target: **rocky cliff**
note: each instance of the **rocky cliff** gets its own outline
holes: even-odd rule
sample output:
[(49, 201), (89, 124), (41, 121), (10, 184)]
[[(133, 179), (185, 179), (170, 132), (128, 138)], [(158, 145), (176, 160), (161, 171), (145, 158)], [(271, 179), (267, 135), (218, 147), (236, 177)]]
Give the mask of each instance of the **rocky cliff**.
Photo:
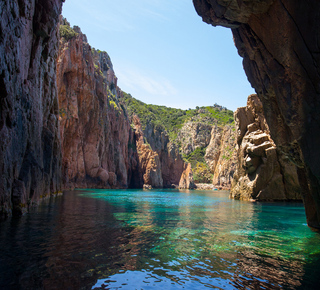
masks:
[(18, 1), (8, 0), (0, 4), (0, 96), (0, 217), (9, 214), (13, 211), (19, 213), (24, 212), (29, 205), (38, 202), (40, 198), (61, 189), (61, 158), (58, 121), (58, 107), (55, 70), (58, 45), (58, 32), (57, 28), (62, 4), (62, 0), (37, 0), (33, 1), (23, 0)]
[(192, 170), (190, 165), (183, 160), (178, 147), (175, 143), (169, 141), (169, 137), (166, 131), (162, 127), (156, 126), (152, 123), (148, 123), (144, 131), (144, 135), (151, 149), (157, 153), (160, 159), (163, 182), (164, 187), (168, 188), (179, 185), (180, 188), (187, 188), (189, 189), (194, 187), (193, 175)]
[(320, 108), (319, 95), (320, 71), (319, 44), (320, 40), (319, 19), (320, 1), (312, 0), (306, 2), (297, 0), (283, 0), (249, 1), (229, 0), (225, 1), (193, 0), (196, 10), (205, 22), (214, 25), (220, 25), (232, 28), (235, 42), (239, 53), (243, 58), (243, 65), (250, 82), (255, 89), (262, 103), (271, 136), (278, 148), (296, 167), (309, 226), (320, 228), (320, 136), (319, 132), (320, 124), (319, 114)]
[(145, 143), (144, 136), (140, 120), (135, 114), (132, 118), (132, 123), (134, 124), (135, 128), (136, 144), (138, 153), (139, 161), (138, 167), (139, 169), (139, 176), (142, 176), (143, 184), (144, 188), (162, 188), (163, 186), (162, 170), (160, 160), (158, 153), (151, 148), (150, 144)]
[(289, 162), (284, 154), (279, 150), (270, 136), (270, 132), (263, 113), (262, 104), (257, 95), (250, 95), (248, 98), (247, 107), (238, 108), (235, 113), (235, 120), (237, 128), (237, 151), (238, 159), (236, 172), (234, 175), (230, 196), (235, 199), (267, 201), (276, 200), (301, 200), (301, 192), (298, 180), (297, 169), (295, 165)]
[(211, 134), (211, 140), (209, 145), (206, 150), (205, 158), (211, 169), (211, 172), (213, 172), (213, 179), (212, 183), (216, 188), (221, 189), (230, 190), (237, 162), (236, 145), (236, 132), (234, 126), (227, 125), (222, 128), (213, 128)]
[[(85, 187), (120, 188), (135, 187), (158, 188), (176, 186), (181, 182), (182, 186), (192, 187), (192, 171), (182, 159), (177, 148), (169, 142), (168, 134), (149, 125), (143, 130), (138, 116), (132, 116), (132, 124), (135, 130), (132, 130), (127, 111), (123, 103), (123, 92), (117, 87), (117, 81), (110, 58), (107, 53), (96, 50), (90, 47), (85, 36), (78, 27), (71, 28), (69, 24), (65, 19), (61, 19), (60, 35), (61, 35), (57, 68), (57, 80), (60, 110), (60, 121), (62, 148), (62, 169), (65, 186), (72, 187)], [(187, 169), (191, 174), (185, 173)]]
[(118, 100), (122, 92), (117, 86), (117, 81), (110, 58), (106, 52), (98, 51), (90, 47), (85, 36), (78, 27), (71, 28), (65, 19), (61, 18), (59, 54), (57, 65), (57, 81), (59, 100), (59, 112), (62, 152), (62, 170), (65, 187), (126, 188), (130, 186), (139, 186), (140, 180), (135, 175), (137, 163), (137, 155), (134, 151), (135, 145), (134, 135), (131, 129), (126, 110)]

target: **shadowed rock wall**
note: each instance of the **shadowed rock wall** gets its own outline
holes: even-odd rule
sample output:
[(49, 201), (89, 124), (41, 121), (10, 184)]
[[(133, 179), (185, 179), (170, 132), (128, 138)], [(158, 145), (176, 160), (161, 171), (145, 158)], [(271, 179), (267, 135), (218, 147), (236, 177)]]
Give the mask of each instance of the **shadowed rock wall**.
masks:
[(316, 0), (301, 1), (297, 0), (267, 0), (263, 1), (243, 0), (193, 0), (196, 10), (204, 21), (215, 26), (220, 25), (232, 28), (235, 43), (239, 53), (243, 58), (244, 68), (250, 82), (255, 89), (262, 102), (264, 111), (271, 135), (279, 150), (296, 166), (307, 216), (309, 226), (320, 228), (320, 156), (319, 152), (320, 144), (320, 56), (319, 49), (320, 37), (319, 20), (320, 2)]
[(45, 195), (56, 192), (61, 189), (61, 158), (58, 117), (58, 105), (55, 73), (58, 44), (57, 28), (62, 5), (62, 0), (8, 0), (0, 2), (0, 141), (0, 216), (8, 215), (12, 212), (23, 212), (30, 204), (37, 203), (39, 199)]

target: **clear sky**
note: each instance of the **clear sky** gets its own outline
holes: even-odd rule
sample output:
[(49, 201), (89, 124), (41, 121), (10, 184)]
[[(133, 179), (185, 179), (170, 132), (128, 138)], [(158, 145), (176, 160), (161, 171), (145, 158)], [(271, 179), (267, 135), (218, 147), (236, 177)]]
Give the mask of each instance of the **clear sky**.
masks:
[(146, 103), (185, 109), (217, 103), (232, 110), (246, 105), (247, 96), (254, 92), (243, 70), (242, 61), (234, 45), (231, 30), (224, 28), (211, 26), (203, 22), (194, 9), (192, 0), (66, 0), (63, 6), (63, 15), (72, 25), (78, 25), (87, 36), (89, 44), (97, 49), (107, 51), (111, 58), (120, 88), (134, 97)]

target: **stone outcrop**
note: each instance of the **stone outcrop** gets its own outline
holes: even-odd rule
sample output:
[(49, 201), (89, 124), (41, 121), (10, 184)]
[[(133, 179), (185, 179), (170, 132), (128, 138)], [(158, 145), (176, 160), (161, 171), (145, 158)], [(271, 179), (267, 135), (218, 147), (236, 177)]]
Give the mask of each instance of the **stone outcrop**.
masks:
[(296, 0), (241, 1), (237, 0), (193, 0), (196, 10), (204, 21), (215, 26), (220, 25), (232, 28), (236, 47), (243, 58), (243, 64), (250, 83), (255, 89), (263, 105), (266, 119), (270, 129), (271, 136), (278, 148), (286, 158), (296, 165), (299, 181), (306, 210), (308, 225), (312, 227), (320, 228), (320, 156), (319, 152), (320, 144), (320, 106), (319, 97), (320, 69), (319, 46), (320, 39), (319, 18), (320, 2), (316, 0), (311, 0), (307, 2)]
[(154, 125), (149, 122), (143, 132), (145, 138), (149, 145), (151, 149), (157, 153), (160, 159), (163, 182), (163, 186), (166, 188), (174, 187), (178, 185), (182, 188), (187, 188), (189, 189), (194, 187), (192, 171), (191, 167), (182, 159), (178, 146), (170, 141), (167, 133), (164, 129)]
[(194, 151), (197, 148), (203, 148), (207, 147), (210, 141), (212, 126), (213, 125), (195, 120), (191, 120), (186, 122), (181, 129), (178, 134), (178, 140), (181, 144), (181, 150), (183, 154), (187, 155)]
[(223, 129), (222, 128), (214, 125), (211, 131), (211, 136), (209, 144), (206, 149), (206, 152), (204, 158), (209, 167), (211, 172), (214, 173), (216, 167), (220, 156), (221, 141), (223, 133)]
[[(220, 189), (229, 190), (232, 182), (234, 173), (236, 169), (237, 160), (236, 143), (236, 137), (235, 126), (227, 125), (217, 135), (212, 135), (211, 141), (212, 141), (213, 141), (213, 145), (220, 144), (218, 148), (218, 153), (215, 153), (214, 156), (217, 161), (215, 162), (211, 162), (211, 169), (213, 173), (213, 184), (216, 188)], [(207, 148), (205, 159), (209, 161), (209, 152), (212, 152), (213, 147), (210, 141), (210, 144)], [(213, 163), (216, 166), (212, 167)]]
[(193, 189), (195, 188), (195, 184), (194, 184), (192, 168), (190, 163), (185, 163), (182, 171), (179, 183), (179, 188), (182, 189)]
[[(139, 187), (139, 178), (135, 174), (137, 163), (137, 156), (134, 151), (135, 143), (133, 132), (131, 129), (126, 110), (118, 100), (121, 91), (117, 86), (117, 81), (110, 58), (106, 52), (97, 51), (90, 47), (85, 36), (78, 27), (74, 27), (71, 38), (61, 37), (60, 42), (57, 66), (57, 82), (59, 99), (62, 154), (62, 170), (66, 187), (123, 188), (134, 185)], [(61, 19), (61, 27), (65, 29), (71, 29), (65, 19)]]
[(133, 116), (132, 121), (135, 127), (136, 144), (138, 153), (139, 161), (138, 167), (139, 175), (143, 177), (143, 184), (145, 188), (163, 188), (163, 182), (161, 166), (159, 156), (157, 152), (151, 149), (151, 145), (144, 143), (144, 136), (141, 125), (140, 120), (137, 116)]
[(300, 200), (301, 197), (296, 166), (288, 161), (281, 151), (279, 150), (270, 136), (268, 127), (263, 113), (262, 104), (257, 95), (250, 95), (248, 98), (247, 107), (238, 108), (235, 113), (235, 120), (237, 128), (237, 134), (238, 156), (237, 169), (232, 184), (232, 188), (230, 192), (230, 196), (235, 199), (267, 201), (282, 200)]
[(61, 189), (61, 159), (58, 120), (58, 107), (55, 70), (58, 45), (58, 23), (62, 5), (62, 0), (37, 0), (33, 1), (23, 0), (19, 1), (10, 0), (1, 2), (0, 9), (0, 101), (0, 217), (16, 212), (20, 213), (25, 211), (28, 206), (39, 201), (41, 197), (57, 192)]

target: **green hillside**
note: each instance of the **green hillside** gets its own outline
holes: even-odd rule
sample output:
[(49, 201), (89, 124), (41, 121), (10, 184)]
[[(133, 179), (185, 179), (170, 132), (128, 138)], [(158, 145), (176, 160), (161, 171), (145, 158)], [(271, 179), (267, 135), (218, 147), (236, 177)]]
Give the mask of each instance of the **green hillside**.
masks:
[(196, 109), (191, 109), (185, 110), (156, 105), (147, 104), (132, 97), (130, 94), (124, 93), (122, 100), (126, 105), (129, 116), (136, 114), (140, 118), (143, 130), (148, 122), (150, 122), (156, 126), (160, 126), (167, 131), (171, 142), (175, 142), (178, 132), (186, 121), (190, 120), (193, 117), (197, 117), (197, 120), (203, 122), (223, 126), (234, 122), (233, 111), (227, 109), (216, 104), (213, 106), (196, 107)]
[[(197, 107), (194, 109), (185, 110), (156, 105), (147, 104), (134, 98), (129, 94), (123, 93), (123, 98), (120, 100), (126, 104), (129, 117), (135, 114), (140, 118), (142, 128), (145, 129), (147, 123), (153, 123), (157, 129), (167, 130), (170, 141), (177, 144), (181, 149), (181, 145), (177, 141), (177, 136), (184, 123), (190, 120), (194, 122), (199, 122), (211, 125), (215, 124), (222, 127), (226, 125), (234, 124), (233, 111), (227, 109), (216, 104), (212, 106)], [(204, 159), (206, 148), (198, 148), (187, 155), (182, 154), (183, 158), (186, 162), (190, 162), (193, 170), (194, 180), (197, 183), (211, 183), (212, 181), (213, 175)]]

